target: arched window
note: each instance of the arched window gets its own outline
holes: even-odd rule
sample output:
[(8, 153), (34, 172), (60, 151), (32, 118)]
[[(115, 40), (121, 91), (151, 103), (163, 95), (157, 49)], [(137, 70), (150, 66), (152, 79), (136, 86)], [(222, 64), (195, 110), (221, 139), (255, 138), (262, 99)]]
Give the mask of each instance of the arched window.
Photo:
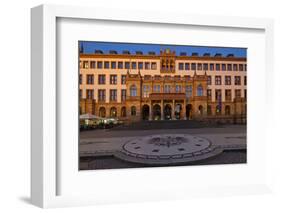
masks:
[(197, 91), (197, 96), (203, 96), (203, 88), (201, 84), (199, 86), (198, 84)]
[(216, 107), (216, 114), (219, 115), (221, 114), (221, 107), (222, 106), (218, 105)]
[(227, 105), (225, 107), (225, 115), (230, 115), (231, 111), (230, 112), (230, 107), (231, 106)]
[(208, 115), (212, 115), (212, 109), (211, 105), (208, 105), (207, 108), (207, 113)]
[(136, 116), (136, 108), (137, 107), (133, 106), (131, 108), (131, 116)]
[(110, 117), (117, 117), (117, 109), (114, 107), (113, 106), (110, 110)]
[(137, 87), (134, 85), (133, 84), (130, 88), (130, 96), (132, 97), (136, 97), (137, 95)]
[(122, 107), (121, 110), (121, 117), (126, 117), (126, 107)]
[(106, 111), (105, 107), (100, 107), (99, 112), (99, 116), (102, 117), (106, 117)]
[(201, 115), (203, 115), (203, 106), (201, 104), (198, 108), (198, 113)]

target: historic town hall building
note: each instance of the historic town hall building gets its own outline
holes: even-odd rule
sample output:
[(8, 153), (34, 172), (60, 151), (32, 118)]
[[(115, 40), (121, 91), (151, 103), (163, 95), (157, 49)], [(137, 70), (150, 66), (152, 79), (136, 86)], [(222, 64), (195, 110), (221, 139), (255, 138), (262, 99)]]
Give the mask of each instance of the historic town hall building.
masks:
[(115, 118), (126, 121), (177, 119), (222, 120), (220, 121), (236, 122), (246, 121), (246, 106), (247, 92), (246, 88), (247, 80), (247, 62), (245, 57), (236, 57), (232, 54), (224, 55), (218, 53), (212, 56), (207, 53), (200, 55), (193, 53), (190, 55), (184, 52), (177, 53), (169, 49), (161, 50), (159, 55), (154, 52), (149, 52), (146, 54), (140, 51), (132, 52), (127, 51), (119, 52), (112, 50), (107, 53), (97, 50), (91, 54), (80, 52), (80, 72), (79, 80), (80, 88), (79, 92), (80, 98), (80, 114), (89, 113), (96, 115), (100, 117)]

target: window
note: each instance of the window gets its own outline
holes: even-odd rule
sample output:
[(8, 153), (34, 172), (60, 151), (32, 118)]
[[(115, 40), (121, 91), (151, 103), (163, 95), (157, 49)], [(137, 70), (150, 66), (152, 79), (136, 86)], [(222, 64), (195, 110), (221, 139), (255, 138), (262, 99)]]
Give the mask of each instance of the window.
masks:
[(83, 68), (88, 69), (89, 67), (89, 62), (87, 61), (83, 61)]
[(203, 68), (205, 71), (208, 70), (208, 65), (209, 64), (205, 63), (203, 64)]
[(227, 64), (227, 69), (228, 71), (232, 71), (232, 64)]
[(122, 85), (126, 84), (126, 75), (122, 75), (121, 78), (121, 83)]
[(104, 67), (105, 69), (109, 69), (109, 62), (107, 61), (104, 62)]
[(136, 62), (132, 62), (132, 69), (137, 69), (137, 67)]
[(221, 101), (221, 90), (220, 89), (216, 89), (215, 92), (215, 97), (216, 101)]
[(184, 64), (183, 63), (179, 63), (179, 70), (184, 70)]
[(214, 69), (214, 64), (210, 64), (210, 70), (213, 71)]
[(187, 86), (186, 87), (186, 97), (188, 98), (192, 97), (192, 87), (193, 86), (189, 85)]
[(123, 69), (123, 62), (118, 62), (118, 69)]
[(87, 84), (94, 84), (94, 75), (87, 75)]
[(136, 108), (137, 107), (133, 106), (131, 108), (131, 116), (136, 116)]
[(244, 85), (247, 85), (247, 76), (244, 76)]
[(244, 67), (243, 64), (239, 64), (239, 71), (244, 71)]
[(196, 70), (196, 63), (192, 63), (191, 65), (191, 69), (194, 70)]
[(233, 71), (237, 71), (238, 70), (237, 65), (238, 64), (234, 64), (233, 67)]
[(226, 89), (225, 92), (225, 100), (227, 101), (231, 101), (231, 90), (230, 89)]
[(212, 78), (213, 77), (209, 76), (207, 78), (207, 85), (211, 85), (212, 83)]
[(235, 76), (235, 85), (241, 85), (241, 77), (239, 76)]
[(154, 85), (153, 91), (156, 93), (159, 93), (160, 91), (160, 85)]
[(215, 76), (215, 85), (221, 85), (221, 76)]
[(197, 91), (197, 96), (203, 96), (203, 88), (201, 84), (199, 86), (198, 84)]
[(226, 71), (226, 64), (222, 64), (222, 71)]
[(136, 97), (137, 95), (137, 87), (134, 85), (133, 84), (130, 88), (130, 96), (132, 97)]
[(231, 85), (231, 76), (225, 76), (225, 85)]
[(197, 69), (200, 70), (202, 70), (202, 64), (200, 63), (197, 64)]
[(106, 82), (106, 77), (103, 73), (102, 75), (99, 75), (98, 78), (98, 83), (101, 84), (105, 84)]
[(79, 98), (82, 99), (82, 89), (79, 89)]
[(151, 64), (151, 68), (152, 70), (156, 70), (157, 68), (156, 62), (152, 62)]
[(98, 69), (102, 69), (103, 68), (102, 65), (103, 67), (102, 61), (98, 61), (97, 63), (97, 67)]
[(106, 97), (106, 90), (104, 89), (99, 89), (98, 92), (98, 101), (105, 101)]
[(176, 85), (175, 88), (175, 92), (177, 93), (181, 93), (181, 85)]
[(247, 91), (248, 90), (244, 89), (244, 97), (246, 101), (247, 99)]
[(110, 89), (110, 101), (117, 101), (117, 90), (115, 89)]
[(88, 99), (94, 99), (94, 91), (92, 89), (88, 89), (86, 90), (87, 98)]
[(247, 64), (245, 64), (244, 67), (244, 71), (247, 71)]
[(79, 74), (79, 84), (82, 84), (83, 82), (83, 78), (82, 74)]
[(171, 91), (171, 85), (164, 85), (164, 93), (170, 93)]
[(216, 71), (220, 71), (220, 64), (216, 64)]
[(117, 84), (117, 75), (110, 75), (110, 84)]
[(144, 98), (148, 98), (149, 97), (150, 87), (149, 85), (143, 85), (143, 96)]
[(240, 89), (236, 89), (235, 92), (235, 98), (240, 98), (241, 96), (241, 90)]
[(190, 70), (190, 64), (189, 63), (185, 63), (185, 70)]
[(91, 61), (90, 64), (90, 68), (92, 69), (96, 68), (96, 61)]
[(143, 69), (143, 62), (138, 62), (138, 69)]
[(126, 89), (122, 89), (121, 92), (121, 101), (125, 101), (126, 99)]
[(111, 69), (116, 69), (116, 62), (111, 62)]
[(148, 70), (150, 69), (150, 62), (145, 62), (145, 69)]
[(130, 69), (130, 62), (125, 62), (125, 69)]
[(211, 89), (207, 89), (207, 98), (210, 99), (211, 99), (212, 95), (211, 92), (212, 94), (212, 90)]

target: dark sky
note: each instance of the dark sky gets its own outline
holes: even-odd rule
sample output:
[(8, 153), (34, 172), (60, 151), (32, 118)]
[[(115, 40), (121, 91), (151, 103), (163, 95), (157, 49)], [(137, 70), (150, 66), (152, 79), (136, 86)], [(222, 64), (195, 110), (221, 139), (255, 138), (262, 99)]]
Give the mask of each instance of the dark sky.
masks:
[(105, 42), (80, 41), (79, 44), (80, 46), (83, 45), (84, 53), (92, 53), (96, 50), (102, 50), (105, 54), (109, 52), (109, 50), (114, 50), (121, 54), (123, 50), (128, 50), (131, 54), (135, 54), (136, 51), (142, 51), (144, 55), (150, 51), (154, 51), (158, 55), (161, 49), (170, 48), (171, 51), (176, 51), (176, 55), (180, 55), (180, 52), (186, 52), (188, 56), (194, 52), (199, 53), (197, 54), (202, 55), (205, 53), (210, 53), (212, 57), (217, 53), (221, 53), (224, 57), (228, 54), (233, 54), (237, 57), (246, 57), (247, 52), (246, 48), (221, 47), (199, 46), (177, 45), (173, 45), (151, 44), (147, 44), (127, 43)]

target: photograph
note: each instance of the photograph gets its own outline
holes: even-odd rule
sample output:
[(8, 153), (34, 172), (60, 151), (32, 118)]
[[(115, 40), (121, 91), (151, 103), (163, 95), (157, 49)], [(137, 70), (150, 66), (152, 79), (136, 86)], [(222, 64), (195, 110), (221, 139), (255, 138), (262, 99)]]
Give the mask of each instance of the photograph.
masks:
[(79, 65), (77, 72), (78, 78), (76, 95), (79, 100), (78, 126), (79, 136), (78, 140), (79, 170), (89, 170), (179, 166), (213, 165), (224, 164), (247, 164), (247, 47), (203, 46), (188, 44), (177, 45), (173, 44), (123, 43), (104, 41), (79, 41), (77, 46)]

